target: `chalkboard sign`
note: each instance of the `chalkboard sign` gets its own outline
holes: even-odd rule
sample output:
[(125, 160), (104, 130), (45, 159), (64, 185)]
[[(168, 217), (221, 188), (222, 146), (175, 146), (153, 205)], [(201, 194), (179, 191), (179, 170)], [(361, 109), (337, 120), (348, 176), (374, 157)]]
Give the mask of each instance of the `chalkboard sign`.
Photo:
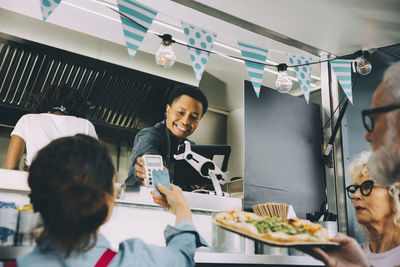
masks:
[(245, 210), (251, 210), (253, 205), (268, 202), (279, 202), (293, 205), (297, 217), (305, 218), (306, 213), (319, 210), (321, 203), (326, 201), (325, 187), (324, 168), (321, 158), (321, 146), (322, 140), (320, 106), (313, 103), (307, 104), (304, 98), (299, 98), (286, 94), (282, 94), (275, 90), (263, 86), (258, 99), (250, 81), (244, 81), (244, 99), (245, 105), (244, 114), (245, 158), (244, 173), (244, 206)]

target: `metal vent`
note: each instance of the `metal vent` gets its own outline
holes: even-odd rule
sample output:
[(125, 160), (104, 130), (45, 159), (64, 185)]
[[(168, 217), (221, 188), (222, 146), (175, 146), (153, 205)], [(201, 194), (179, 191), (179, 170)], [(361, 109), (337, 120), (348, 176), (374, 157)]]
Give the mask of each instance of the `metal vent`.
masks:
[(23, 40), (12, 38), (8, 36), (1, 35), (0, 42), (0, 102), (2, 106), (13, 106), (30, 113), (29, 98), (51, 84), (58, 84), (65, 83), (79, 90), (92, 105), (88, 117), (94, 124), (107, 125), (120, 128), (137, 130), (146, 126), (152, 125), (163, 117), (165, 109), (165, 99), (170, 90), (177, 82), (155, 76), (83, 56), (51, 47)]

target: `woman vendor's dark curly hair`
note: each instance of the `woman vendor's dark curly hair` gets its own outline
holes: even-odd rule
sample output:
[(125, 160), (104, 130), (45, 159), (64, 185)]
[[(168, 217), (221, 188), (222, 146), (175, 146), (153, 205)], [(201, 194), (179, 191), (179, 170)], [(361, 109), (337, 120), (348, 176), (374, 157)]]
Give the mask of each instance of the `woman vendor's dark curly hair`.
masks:
[(89, 108), (89, 106), (84, 96), (81, 95), (79, 91), (75, 88), (73, 88), (66, 84), (59, 85), (52, 85), (44, 89), (39, 93), (32, 98), (30, 105), (33, 112), (38, 113), (44, 113), (48, 112), (55, 111), (54, 108), (60, 108), (62, 105), (65, 109), (64, 113), (70, 115), (76, 116), (77, 117), (86, 118)]

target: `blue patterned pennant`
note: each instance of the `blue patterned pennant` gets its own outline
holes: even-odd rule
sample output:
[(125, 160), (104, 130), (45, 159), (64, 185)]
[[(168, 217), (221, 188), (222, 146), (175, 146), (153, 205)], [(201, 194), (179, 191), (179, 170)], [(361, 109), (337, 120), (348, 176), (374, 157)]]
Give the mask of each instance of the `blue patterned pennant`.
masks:
[(43, 20), (43, 21), (47, 21), (46, 20), (55, 9), (61, 2), (61, 0), (41, 0), (41, 9)]
[[(295, 73), (298, 80), (298, 82), (303, 92), (306, 102), (309, 103), (310, 88), (311, 82), (311, 65), (303, 65), (305, 66), (300, 66), (294, 67)], [(310, 64), (312, 59), (311, 57), (306, 58), (306, 57), (294, 54), (287, 54), (289, 58), (289, 63), (292, 65)]]
[(197, 26), (181, 21), (182, 28), (184, 32), (188, 45), (195, 47), (196, 48), (188, 47), (188, 48), (192, 64), (197, 82), (199, 84), (206, 66), (210, 53), (202, 50), (211, 51), (217, 34), (208, 30), (203, 29)]
[[(157, 14), (157, 11), (138, 3), (133, 0), (117, 0), (119, 12), (124, 14), (120, 16), (121, 20), (127, 48), (130, 59), (133, 59), (136, 53), (148, 30), (151, 26), (153, 21)], [(128, 17), (134, 21), (132, 21), (125, 17)]]
[(351, 103), (353, 104), (352, 91), (351, 71), (351, 67), (352, 61), (350, 60), (332, 60), (330, 62), (333, 72), (335, 73), (338, 80), (344, 92)]
[(250, 78), (255, 92), (259, 99), (260, 92), (264, 71), (264, 64), (267, 59), (268, 53), (268, 49), (261, 48), (253, 45), (248, 44), (238, 41), (238, 45), (240, 50), (241, 50), (241, 54), (244, 59), (246, 68), (248, 72)]

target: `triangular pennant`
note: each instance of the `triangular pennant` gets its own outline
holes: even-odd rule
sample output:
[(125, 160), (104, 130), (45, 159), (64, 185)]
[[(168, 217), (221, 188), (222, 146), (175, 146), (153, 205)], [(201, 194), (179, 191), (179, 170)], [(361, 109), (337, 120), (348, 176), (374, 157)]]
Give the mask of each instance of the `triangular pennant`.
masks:
[(157, 11), (141, 4), (133, 0), (117, 0), (119, 12), (124, 15), (120, 15), (123, 30), (127, 48), (130, 59), (133, 59), (139, 47), (152, 23), (154, 19), (157, 14)]
[(351, 103), (353, 104), (352, 91), (351, 71), (351, 67), (352, 61), (350, 60), (332, 60), (330, 62), (333, 72), (335, 73), (338, 80), (344, 92)]
[(196, 48), (188, 47), (189, 52), (196, 79), (199, 84), (209, 58), (210, 53), (206, 51), (211, 51), (217, 34), (215, 33), (201, 28), (183, 21), (181, 21), (182, 26), (188, 45), (195, 47)]
[(260, 94), (260, 90), (264, 72), (264, 64), (267, 59), (268, 53), (268, 49), (261, 48), (253, 45), (248, 44), (238, 41), (238, 45), (241, 52), (242, 57), (244, 58), (245, 64), (247, 70), (253, 86), (255, 92), (258, 98)]
[(311, 82), (311, 65), (309, 65), (312, 59), (311, 57), (306, 58), (306, 57), (294, 54), (289, 54), (288, 52), (289, 63), (292, 65), (299, 65), (306, 64), (308, 65), (298, 66), (294, 67), (295, 73), (298, 80), (298, 82), (303, 92), (306, 102), (309, 103), (310, 88)]
[(55, 9), (61, 2), (61, 0), (40, 0), (41, 4), (41, 11), (42, 13), (43, 21), (47, 21), (46, 20)]

